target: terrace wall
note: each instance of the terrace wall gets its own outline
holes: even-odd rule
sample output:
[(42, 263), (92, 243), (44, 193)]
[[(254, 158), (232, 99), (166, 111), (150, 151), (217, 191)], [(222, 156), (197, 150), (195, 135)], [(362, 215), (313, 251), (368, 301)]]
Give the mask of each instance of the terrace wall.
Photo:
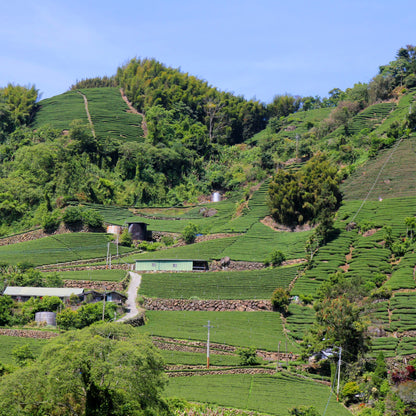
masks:
[(148, 310), (165, 310), (206, 311), (272, 311), (272, 306), (270, 300), (196, 300), (174, 299), (166, 299), (144, 298), (143, 307)]

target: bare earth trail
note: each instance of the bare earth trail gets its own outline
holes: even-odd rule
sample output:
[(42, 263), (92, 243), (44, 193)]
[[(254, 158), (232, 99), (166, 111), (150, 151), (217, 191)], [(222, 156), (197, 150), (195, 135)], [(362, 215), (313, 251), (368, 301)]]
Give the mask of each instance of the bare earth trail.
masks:
[(96, 138), (96, 136), (93, 123), (92, 122), (91, 116), (88, 107), (88, 102), (87, 98), (82, 92), (78, 91), (79, 94), (83, 97), (84, 101), (85, 109), (89, 123), (90, 124), (93, 137)]
[(144, 137), (147, 137), (148, 132), (147, 125), (144, 114), (139, 112), (132, 104), (128, 99), (123, 89), (121, 87), (120, 89), (120, 93), (122, 98), (128, 106), (129, 108), (128, 112), (142, 116), (142, 124), (141, 126), (143, 131)]
[(116, 322), (123, 322), (132, 318), (136, 316), (139, 312), (136, 305), (136, 301), (138, 289), (141, 283), (141, 276), (137, 273), (133, 272), (129, 272), (131, 278), (130, 283), (128, 289), (128, 298), (126, 304), (129, 312)]

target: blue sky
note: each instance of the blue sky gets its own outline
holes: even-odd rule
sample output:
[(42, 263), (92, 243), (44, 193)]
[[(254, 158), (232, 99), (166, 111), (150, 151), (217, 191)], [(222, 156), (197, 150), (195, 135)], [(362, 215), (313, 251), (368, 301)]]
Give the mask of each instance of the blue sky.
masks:
[(45, 98), (65, 92), (77, 80), (89, 77), (113, 75), (118, 67), (134, 57), (154, 58), (165, 64), (201, 78), (219, 89), (269, 103), (275, 94), (314, 95), (327, 96), (329, 90), (336, 87), (344, 90), (358, 82), (368, 82), (377, 72), (379, 66), (393, 60), (398, 49), (407, 44), (416, 44), (416, 2), (405, 0), (299, 0), (295, 2), (276, 0), (213, 0), (209, 1), (189, 0), (131, 0), (109, 1), (15, 0), (2, 3), (0, 33), (0, 87), (10, 83), (26, 85), (35, 84)]

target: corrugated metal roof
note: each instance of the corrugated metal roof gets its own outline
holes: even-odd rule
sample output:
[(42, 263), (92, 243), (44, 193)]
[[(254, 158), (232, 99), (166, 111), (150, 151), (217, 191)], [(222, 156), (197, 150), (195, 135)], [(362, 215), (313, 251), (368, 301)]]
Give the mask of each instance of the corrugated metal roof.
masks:
[(208, 262), (207, 260), (195, 259), (136, 259), (135, 262), (176, 262), (180, 261), (193, 262)]
[(56, 288), (34, 287), (20, 287), (8, 286), (3, 293), (4, 295), (17, 296), (32, 296), (36, 297), (49, 296), (68, 297), (72, 294), (79, 295), (83, 294), (84, 288)]

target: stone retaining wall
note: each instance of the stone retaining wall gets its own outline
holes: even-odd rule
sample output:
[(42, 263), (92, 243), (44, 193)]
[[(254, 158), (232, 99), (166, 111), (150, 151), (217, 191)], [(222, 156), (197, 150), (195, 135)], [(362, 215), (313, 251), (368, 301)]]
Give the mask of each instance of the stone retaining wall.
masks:
[(124, 282), (97, 281), (75, 280), (64, 280), (64, 287), (69, 288), (83, 288), (87, 290), (110, 291), (124, 291), (128, 285), (128, 281)]
[(4, 335), (18, 337), (34, 338), (39, 339), (48, 339), (53, 338), (59, 335), (59, 334), (54, 332), (40, 331), (35, 330), (19, 329), (12, 329), (0, 328), (0, 335)]
[(272, 311), (272, 306), (270, 300), (196, 300), (174, 299), (157, 299), (145, 298), (144, 300), (143, 307), (148, 310), (174, 310), (197, 311)]

